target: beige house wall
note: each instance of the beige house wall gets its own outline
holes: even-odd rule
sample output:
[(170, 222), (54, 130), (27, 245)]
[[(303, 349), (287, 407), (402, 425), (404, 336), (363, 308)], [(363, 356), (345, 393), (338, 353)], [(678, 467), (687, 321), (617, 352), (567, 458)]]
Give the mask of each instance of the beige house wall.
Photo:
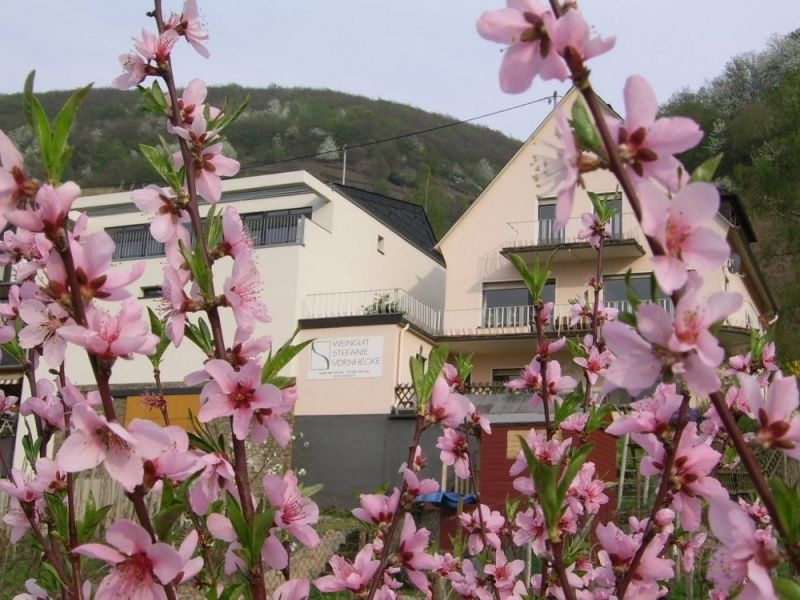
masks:
[(427, 356), (432, 347), (431, 342), (404, 323), (378, 325), (359, 325), (306, 329), (299, 331), (297, 341), (351, 338), (382, 337), (383, 347), (380, 376), (365, 376), (330, 379), (311, 379), (309, 365), (312, 359), (311, 352), (300, 353), (295, 363), (297, 380), (298, 398), (295, 414), (299, 416), (322, 415), (352, 415), (379, 414), (388, 416), (394, 403), (394, 388), (397, 382), (411, 382), (409, 362), (411, 358), (420, 353)]

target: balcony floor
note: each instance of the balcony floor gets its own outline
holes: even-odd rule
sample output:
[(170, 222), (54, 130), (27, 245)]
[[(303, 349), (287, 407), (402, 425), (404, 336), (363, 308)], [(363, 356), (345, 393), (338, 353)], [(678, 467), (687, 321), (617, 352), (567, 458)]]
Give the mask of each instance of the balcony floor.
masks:
[[(554, 243), (534, 244), (502, 247), (501, 255), (517, 254), (523, 257), (539, 255), (550, 255), (554, 253), (553, 262), (578, 259), (583, 260), (593, 260), (596, 255), (595, 249), (586, 242), (565, 243), (555, 242)], [(620, 259), (624, 258), (635, 260), (645, 255), (646, 251), (639, 241), (632, 239), (608, 240), (604, 243), (603, 259)]]

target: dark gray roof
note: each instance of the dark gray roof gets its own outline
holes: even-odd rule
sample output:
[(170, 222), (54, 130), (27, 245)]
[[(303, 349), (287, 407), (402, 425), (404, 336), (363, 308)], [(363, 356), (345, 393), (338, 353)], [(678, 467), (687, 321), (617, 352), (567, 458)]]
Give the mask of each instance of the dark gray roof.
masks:
[(444, 265), (444, 260), (442, 256), (434, 247), (437, 241), (423, 208), (419, 205), (378, 194), (354, 187), (330, 182), (329, 186), (369, 213), (379, 221), (439, 263)]

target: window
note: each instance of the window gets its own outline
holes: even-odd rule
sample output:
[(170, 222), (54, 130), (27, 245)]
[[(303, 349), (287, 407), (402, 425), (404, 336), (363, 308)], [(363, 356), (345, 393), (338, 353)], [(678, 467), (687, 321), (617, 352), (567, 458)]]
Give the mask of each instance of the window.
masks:
[(518, 377), (523, 369), (523, 367), (518, 368), (504, 368), (492, 369), (492, 383), (500, 385), (507, 383), (513, 379)]
[(141, 289), (142, 294), (141, 298), (145, 299), (156, 298), (160, 298), (162, 295), (162, 286), (158, 285), (153, 285), (151, 286), (142, 286)]
[[(623, 311), (632, 312), (632, 307), (627, 299), (625, 276), (606, 276), (603, 281), (603, 301), (605, 305)], [(651, 273), (631, 275), (629, 281), (632, 293), (644, 302), (652, 301)], [(659, 287), (655, 284), (655, 301), (671, 312), (672, 308), (672, 300), (665, 296)]]
[(556, 208), (556, 204), (552, 202), (544, 203), (540, 201), (538, 207), (538, 238), (539, 244), (556, 244), (564, 242), (564, 230), (556, 231), (555, 226)]
[[(258, 247), (300, 243), (302, 239), (301, 219), (310, 218), (312, 211), (311, 206), (297, 209), (242, 214), (241, 217), (245, 227), (250, 235), (254, 246)], [(115, 243), (114, 260), (165, 256), (163, 244), (155, 241), (150, 234), (148, 223), (127, 226), (110, 228), (106, 230)], [(194, 243), (193, 229), (189, 227), (190, 245)]]
[[(526, 286), (516, 282), (510, 283), (490, 283), (484, 284), (483, 297), (483, 312), (482, 327), (516, 327), (527, 326), (532, 323), (534, 314), (533, 300)], [(542, 294), (543, 302), (555, 302), (555, 280), (549, 280), (545, 285)]]
[(610, 237), (617, 240), (622, 239), (623, 235), (622, 203), (622, 202), (621, 196), (616, 198), (606, 198), (606, 204), (614, 210), (614, 214), (609, 224), (611, 232)]
[(378, 235), (377, 240), (377, 250), (380, 254), (384, 254), (384, 240), (383, 236)]

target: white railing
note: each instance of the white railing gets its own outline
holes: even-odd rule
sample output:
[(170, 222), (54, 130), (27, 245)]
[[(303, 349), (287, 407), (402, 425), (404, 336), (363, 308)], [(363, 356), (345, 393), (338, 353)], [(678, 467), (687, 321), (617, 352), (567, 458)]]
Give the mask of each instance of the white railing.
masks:
[[(302, 317), (308, 319), (397, 314), (432, 335), (450, 337), (495, 336), (528, 334), (534, 331), (534, 306), (528, 305), (470, 309), (444, 310), (429, 306), (403, 289), (394, 288), (350, 292), (311, 294), (305, 298)], [(550, 322), (545, 328), (547, 333), (558, 335), (586, 332), (590, 329), (589, 319), (585, 318), (573, 323), (572, 304), (561, 304), (554, 307)], [(745, 328), (760, 328), (757, 312), (748, 304), (725, 320), (726, 325)], [(617, 309), (621, 312), (635, 312), (629, 301), (606, 301), (603, 306)], [(674, 307), (670, 298), (652, 300), (644, 300), (643, 303), (658, 302), (670, 315), (674, 315)]]
[[(511, 222), (507, 222), (507, 237), (505, 247), (522, 247), (551, 246), (568, 243), (585, 243), (586, 240), (579, 239), (578, 235), (585, 227), (580, 217), (569, 219), (563, 229), (556, 231), (554, 218)], [(646, 242), (633, 213), (622, 213), (614, 216), (609, 224), (611, 232), (611, 240), (634, 240), (642, 244)]]
[(402, 314), (407, 321), (416, 325), (433, 334), (438, 334), (441, 328), (442, 309), (429, 306), (403, 289), (395, 288), (346, 292), (313, 294), (306, 296), (303, 309), (304, 318), (323, 318), (389, 314)]
[[(534, 332), (534, 307), (530, 305), (473, 309), (449, 310), (444, 313), (442, 334), (446, 336), (490, 336), (524, 334)], [(555, 305), (549, 324), (545, 328), (546, 332), (560, 335), (560, 333), (585, 331), (589, 329), (588, 320), (582, 320), (571, 326), (573, 304)]]

